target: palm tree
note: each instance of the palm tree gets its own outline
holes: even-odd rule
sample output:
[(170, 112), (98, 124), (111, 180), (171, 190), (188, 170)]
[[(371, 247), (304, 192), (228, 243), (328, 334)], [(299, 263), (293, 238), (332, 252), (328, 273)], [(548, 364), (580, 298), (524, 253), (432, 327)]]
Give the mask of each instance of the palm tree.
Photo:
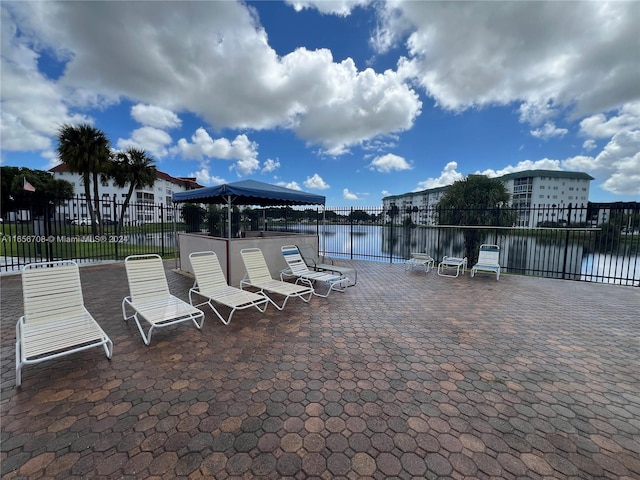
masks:
[[(514, 221), (513, 211), (502, 209), (507, 206), (511, 196), (502, 182), (499, 178), (492, 178), (482, 175), (470, 175), (463, 179), (455, 182), (449, 186), (438, 203), (438, 223), (443, 225), (478, 226), (511, 226)], [(465, 246), (465, 255), (470, 262), (474, 261), (480, 242), (480, 230), (471, 228), (463, 230)]]
[[(110, 143), (104, 132), (88, 124), (83, 124), (76, 126), (65, 124), (60, 129), (58, 133), (58, 144), (57, 151), (59, 159), (68, 166), (71, 172), (81, 174), (84, 186), (85, 198), (91, 219), (93, 233), (96, 234), (98, 226), (101, 222), (98, 188), (98, 178), (99, 174), (106, 172), (111, 161)], [(93, 205), (90, 185), (93, 179)]]
[(128, 190), (119, 215), (117, 233), (121, 232), (123, 228), (124, 215), (129, 205), (135, 188), (152, 187), (157, 179), (157, 170), (154, 164), (154, 159), (148, 156), (144, 150), (133, 148), (128, 148), (124, 152), (120, 152), (115, 156), (110, 174), (119, 188), (124, 188), (128, 185)]

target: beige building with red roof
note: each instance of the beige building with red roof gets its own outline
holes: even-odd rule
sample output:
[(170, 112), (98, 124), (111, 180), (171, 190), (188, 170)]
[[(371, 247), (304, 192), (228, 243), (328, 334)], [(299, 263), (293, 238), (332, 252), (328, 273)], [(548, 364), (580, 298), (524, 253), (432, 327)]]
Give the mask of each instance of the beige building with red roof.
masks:
[[(204, 187), (193, 178), (187, 177), (174, 177), (164, 172), (157, 171), (157, 180), (152, 187), (136, 188), (130, 202), (136, 206), (125, 214), (125, 223), (146, 223), (159, 221), (156, 217), (159, 207), (163, 207), (165, 221), (173, 221), (173, 208), (172, 197), (173, 193)], [(66, 164), (62, 163), (48, 170), (57, 178), (70, 182), (74, 187), (74, 198), (61, 207), (68, 219), (81, 219), (89, 217), (88, 208), (84, 199), (84, 184), (80, 174), (70, 172)], [(124, 201), (128, 188), (119, 188), (111, 178), (99, 184), (99, 193), (102, 204), (101, 216), (104, 221), (115, 220), (113, 207), (114, 203), (120, 204)]]

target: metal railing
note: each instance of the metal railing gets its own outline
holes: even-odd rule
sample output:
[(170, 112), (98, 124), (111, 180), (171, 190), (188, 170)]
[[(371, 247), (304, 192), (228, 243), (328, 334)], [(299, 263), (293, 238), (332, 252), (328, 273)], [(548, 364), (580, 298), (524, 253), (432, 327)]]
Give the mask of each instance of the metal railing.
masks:
[(2, 220), (0, 241), (2, 245), (0, 261), (0, 272), (14, 271), (31, 262), (72, 259), (81, 263), (120, 260), (131, 254), (154, 253), (170, 257), (177, 253), (173, 221), (173, 209), (160, 204), (132, 203), (127, 209), (128, 213), (121, 226), (116, 222), (122, 205), (116, 198), (100, 200), (99, 205), (102, 220), (99, 225), (87, 214), (83, 197), (77, 197), (60, 204), (31, 204), (16, 212), (8, 212)]
[[(623, 204), (590, 204), (584, 208), (571, 206), (530, 208), (520, 207), (485, 210), (452, 210), (410, 207), (385, 209), (381, 207), (358, 208), (347, 207), (319, 209), (311, 208), (276, 208), (232, 210), (231, 232), (234, 237), (251, 230), (267, 230), (317, 234), (321, 251), (324, 255), (342, 258), (398, 263), (406, 261), (413, 252), (426, 252), (437, 260), (443, 256), (467, 256), (470, 265), (475, 261), (480, 243), (498, 244), (501, 248), (500, 263), (505, 273), (640, 286), (640, 209), (637, 203)], [(103, 220), (101, 225), (86, 225), (82, 198), (76, 198), (59, 205), (34, 205), (5, 219), (2, 225), (0, 272), (16, 270), (28, 262), (61, 259), (75, 259), (81, 262), (120, 260), (131, 254), (154, 253), (171, 258), (177, 255), (177, 241), (174, 231), (193, 231), (226, 238), (228, 231), (226, 208), (191, 205), (185, 210), (148, 203), (130, 203), (121, 229), (116, 224), (122, 204), (116, 198), (100, 200), (100, 209)]]

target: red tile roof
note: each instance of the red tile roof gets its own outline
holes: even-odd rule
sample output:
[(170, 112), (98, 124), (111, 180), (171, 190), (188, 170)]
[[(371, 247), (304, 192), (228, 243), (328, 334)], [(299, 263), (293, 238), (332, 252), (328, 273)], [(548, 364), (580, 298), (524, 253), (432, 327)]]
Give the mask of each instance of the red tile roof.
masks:
[[(175, 184), (180, 185), (188, 189), (204, 188), (203, 186), (197, 183), (196, 177), (174, 177), (164, 172), (157, 170), (157, 178), (162, 179)], [(67, 165), (63, 163), (61, 163), (48, 170), (49, 172), (56, 173), (62, 173), (69, 172), (69, 169)]]

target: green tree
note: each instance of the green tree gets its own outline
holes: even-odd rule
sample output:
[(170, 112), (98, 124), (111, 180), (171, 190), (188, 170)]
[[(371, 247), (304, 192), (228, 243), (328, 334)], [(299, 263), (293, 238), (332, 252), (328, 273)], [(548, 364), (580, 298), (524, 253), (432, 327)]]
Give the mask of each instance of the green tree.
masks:
[[(492, 178), (482, 175), (470, 175), (464, 179), (454, 182), (445, 192), (438, 204), (438, 224), (443, 225), (476, 226), (511, 226), (514, 222), (513, 212), (503, 209), (509, 203), (510, 195), (502, 181), (496, 178)], [(465, 243), (464, 248), (464, 254), (471, 263), (475, 261), (480, 242), (480, 231), (476, 229), (463, 229)]]
[(124, 188), (128, 187), (124, 202), (122, 204), (117, 226), (117, 232), (122, 232), (125, 213), (128, 208), (133, 194), (136, 188), (152, 187), (157, 179), (157, 170), (154, 164), (154, 159), (146, 154), (144, 150), (133, 148), (129, 148), (124, 151), (117, 154), (113, 160), (108, 175), (113, 178), (117, 187)]
[(351, 222), (362, 222), (362, 223), (370, 221), (370, 215), (366, 212), (362, 210), (355, 210), (351, 211), (348, 217)]
[[(98, 180), (100, 175), (107, 172), (111, 164), (111, 156), (110, 143), (104, 132), (88, 124), (83, 124), (76, 126), (65, 124), (60, 129), (58, 133), (58, 144), (57, 151), (59, 159), (68, 166), (71, 172), (81, 174), (84, 187), (84, 193), (92, 223), (92, 229), (95, 235), (101, 222), (99, 205)], [(91, 184), (93, 180), (93, 198), (91, 194)]]
[[(39, 170), (34, 170), (24, 167), (1, 166), (0, 171), (0, 177), (1, 213), (3, 217), (10, 211), (33, 209), (34, 215), (39, 216), (44, 215), (45, 205), (58, 205), (66, 199), (72, 198), (74, 190), (73, 185), (65, 180), (55, 179), (50, 172)], [(34, 192), (24, 190), (24, 179), (36, 188)], [(53, 214), (53, 209), (49, 212)]]
[(197, 204), (189, 203), (185, 203), (181, 210), (182, 217), (186, 225), (186, 232), (200, 232), (201, 228), (201, 224), (204, 219), (207, 212), (204, 208)]

